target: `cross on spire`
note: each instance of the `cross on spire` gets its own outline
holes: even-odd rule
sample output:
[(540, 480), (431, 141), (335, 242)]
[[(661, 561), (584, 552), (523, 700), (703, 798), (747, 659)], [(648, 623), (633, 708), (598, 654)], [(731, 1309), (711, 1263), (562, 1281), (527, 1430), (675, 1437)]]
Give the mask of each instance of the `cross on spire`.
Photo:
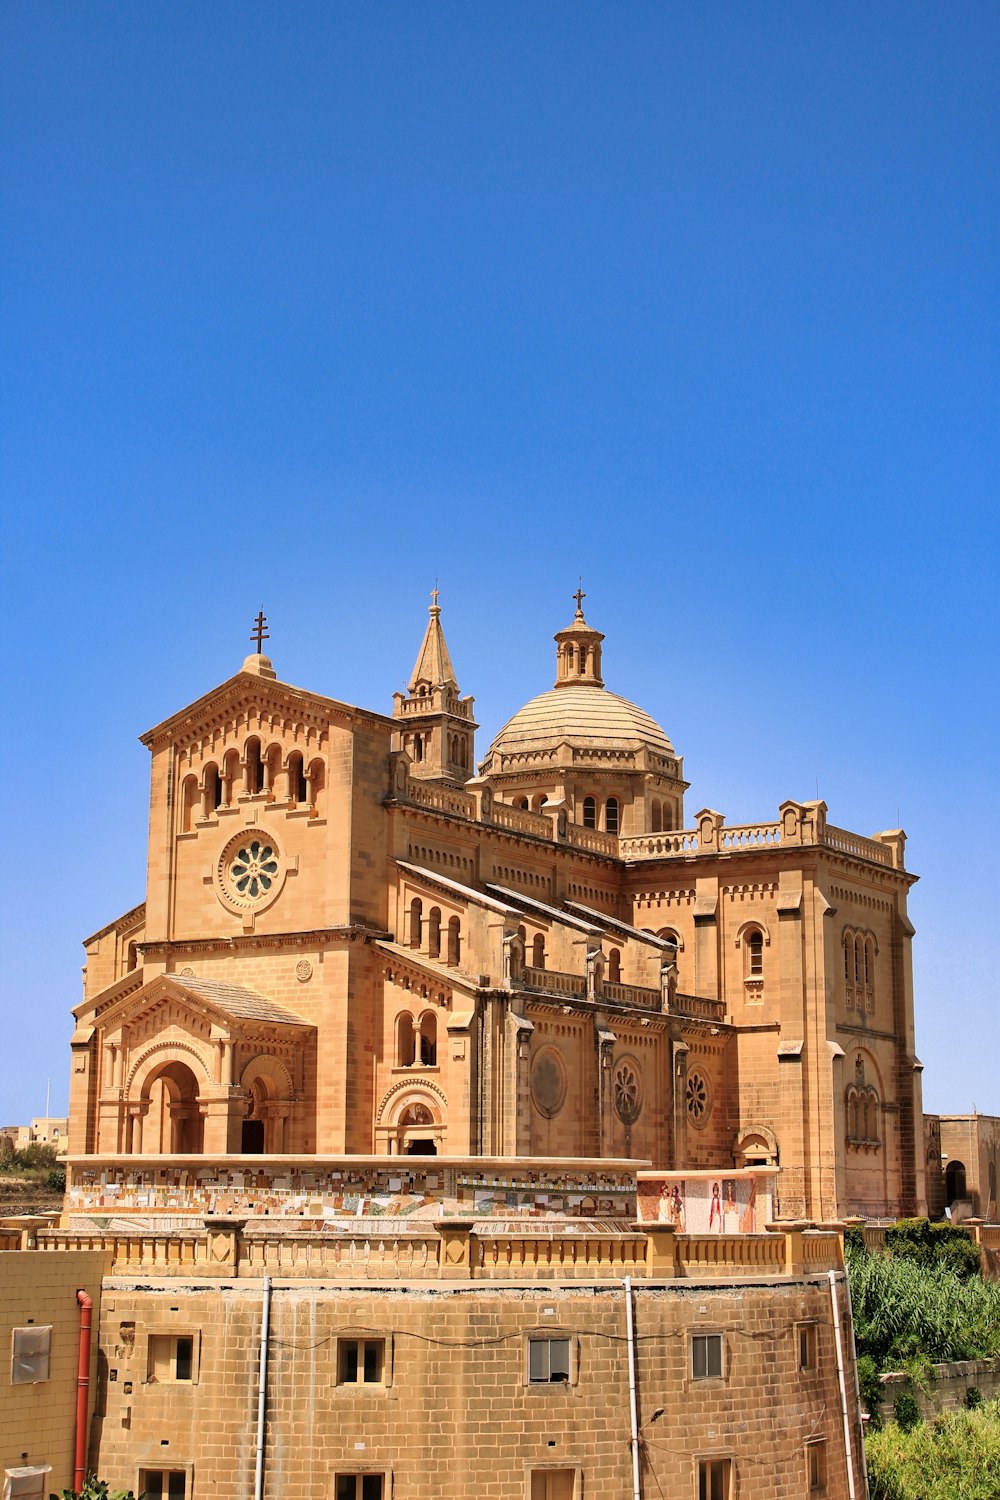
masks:
[(266, 617), (261, 609), (256, 617), (250, 639), (256, 643), (257, 655), (261, 654), (263, 641), (269, 638), (269, 633), (266, 628), (267, 622)]
[(436, 579), (434, 588), (431, 592), (432, 602), (432, 608), (438, 608), (439, 590)]
[(578, 617), (582, 618), (583, 613), (582, 608), (582, 600), (587, 597), (586, 593), (582, 590), (582, 576), (579, 581), (579, 587), (575, 594), (572, 596), (576, 601), (577, 608), (576, 613)]

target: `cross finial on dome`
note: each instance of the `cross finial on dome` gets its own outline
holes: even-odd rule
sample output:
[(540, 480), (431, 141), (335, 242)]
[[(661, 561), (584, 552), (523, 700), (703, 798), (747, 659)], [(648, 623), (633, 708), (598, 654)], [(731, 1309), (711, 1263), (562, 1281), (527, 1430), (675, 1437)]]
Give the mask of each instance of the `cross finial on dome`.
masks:
[(269, 639), (269, 633), (267, 629), (267, 619), (261, 607), (254, 621), (250, 639), (256, 649), (245, 659), (242, 670), (251, 672), (263, 677), (274, 679), (276, 675), (269, 657), (263, 654), (262, 646), (264, 641)]
[(439, 592), (438, 582), (436, 579), (434, 588), (431, 592), (432, 604), (430, 608), (432, 612), (438, 609)]
[(582, 590), (582, 575), (579, 580), (579, 584), (578, 589), (572, 597), (576, 600), (576, 610), (575, 619), (582, 621), (584, 617), (582, 609), (582, 600), (587, 597), (586, 593)]

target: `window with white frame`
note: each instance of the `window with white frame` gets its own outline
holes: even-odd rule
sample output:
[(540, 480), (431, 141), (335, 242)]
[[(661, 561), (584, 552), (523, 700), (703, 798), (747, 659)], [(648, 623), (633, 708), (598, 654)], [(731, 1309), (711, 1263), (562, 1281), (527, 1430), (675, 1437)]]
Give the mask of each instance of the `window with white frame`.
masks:
[(723, 1338), (721, 1333), (692, 1334), (691, 1343), (691, 1366), (692, 1378), (696, 1380), (702, 1379), (721, 1378), (723, 1374)]
[(31, 1325), (12, 1328), (11, 1361), (11, 1384), (39, 1383), (49, 1380), (52, 1330), (52, 1325)]
[(528, 1382), (534, 1384), (570, 1382), (571, 1374), (571, 1343), (568, 1337), (539, 1337), (528, 1338)]

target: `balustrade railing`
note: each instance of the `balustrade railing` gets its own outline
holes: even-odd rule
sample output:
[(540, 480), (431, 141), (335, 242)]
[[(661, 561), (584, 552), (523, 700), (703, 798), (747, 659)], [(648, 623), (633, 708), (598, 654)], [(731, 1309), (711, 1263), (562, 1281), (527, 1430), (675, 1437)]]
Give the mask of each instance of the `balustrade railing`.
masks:
[(475, 820), (477, 813), (475, 797), (456, 788), (449, 788), (422, 782), (411, 778), (408, 783), (406, 798), (412, 803), (418, 806), (441, 811), (470, 820)]
[(778, 846), (781, 842), (781, 829), (778, 823), (724, 826), (718, 830), (718, 845), (721, 850), (753, 849)]
[(840, 852), (891, 867), (893, 862), (891, 849), (883, 844), (850, 832), (827, 823), (821, 837), (821, 842), (827, 847), (832, 848)]
[(693, 831), (670, 832), (625, 836), (619, 837), (619, 851), (621, 859), (648, 858), (663, 858), (693, 854), (699, 852), (699, 842), (697, 833)]
[(494, 826), (550, 840), (552, 836), (552, 823), (550, 818), (494, 800), (488, 818)]
[(661, 995), (659, 990), (646, 987), (605, 980), (600, 986), (599, 993), (601, 997), (614, 1003), (659, 1009), (661, 1002)]
[(524, 984), (526, 988), (548, 993), (579, 997), (586, 993), (586, 982), (583, 976), (559, 971), (525, 966), (523, 970)]
[(572, 822), (567, 829), (567, 841), (573, 848), (618, 858), (620, 837), (600, 830), (586, 828)]
[(673, 998), (671, 1009), (676, 1014), (696, 1019), (702, 1019), (715, 1023), (724, 1022), (726, 1017), (726, 1001), (718, 999), (694, 996), (677, 993)]

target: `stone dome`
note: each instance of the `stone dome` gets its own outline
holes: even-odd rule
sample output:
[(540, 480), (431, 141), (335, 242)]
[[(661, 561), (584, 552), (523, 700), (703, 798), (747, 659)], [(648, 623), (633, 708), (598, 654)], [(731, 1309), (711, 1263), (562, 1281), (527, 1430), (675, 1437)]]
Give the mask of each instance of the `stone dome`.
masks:
[(563, 744), (582, 750), (637, 750), (644, 747), (660, 756), (674, 756), (674, 749), (663, 729), (640, 707), (602, 687), (587, 685), (562, 685), (536, 696), (514, 714), (493, 739), (486, 762), (499, 771), (506, 757), (543, 755)]

